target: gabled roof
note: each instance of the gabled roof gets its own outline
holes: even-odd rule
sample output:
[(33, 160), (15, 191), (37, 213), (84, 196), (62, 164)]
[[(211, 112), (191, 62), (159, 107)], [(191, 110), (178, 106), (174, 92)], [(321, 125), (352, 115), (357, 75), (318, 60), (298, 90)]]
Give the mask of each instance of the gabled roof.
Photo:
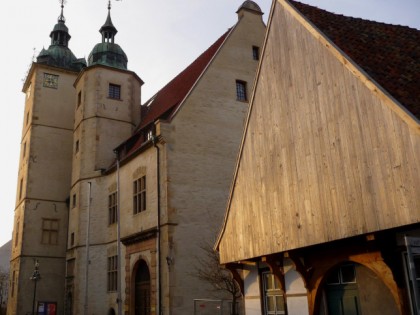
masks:
[(410, 112), (420, 120), (420, 31), (409, 27), (382, 23), (334, 14), (324, 10), (298, 2), (290, 0), (289, 2), (308, 19), (335, 44)]
[(173, 114), (181, 103), (182, 101), (198, 79), (222, 44), (226, 38), (229, 32), (229, 30), (224, 34), (192, 63), (165, 86), (161, 90), (145, 103), (146, 108), (144, 109), (142, 120), (140, 124), (140, 129), (152, 123), (163, 115), (165, 119), (171, 119)]
[(124, 159), (138, 150), (146, 141), (145, 130), (149, 130), (155, 121), (159, 119), (166, 120), (171, 120), (183, 101), (207, 67), (227, 37), (231, 30), (231, 28), (225, 33), (203, 53), (192, 63), (145, 103), (142, 107), (142, 113), (141, 122), (131, 137), (123, 143), (116, 149), (120, 151), (120, 159)]

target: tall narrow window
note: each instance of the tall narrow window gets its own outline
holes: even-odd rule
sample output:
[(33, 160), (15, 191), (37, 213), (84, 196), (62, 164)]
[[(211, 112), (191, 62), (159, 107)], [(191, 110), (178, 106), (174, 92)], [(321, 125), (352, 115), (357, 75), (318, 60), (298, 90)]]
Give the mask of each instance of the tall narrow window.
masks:
[(108, 223), (109, 225), (113, 224), (117, 222), (117, 192), (115, 192), (109, 195), (108, 206), (108, 212), (109, 218)]
[(265, 315), (275, 315), (286, 314), (285, 307), (285, 302), (282, 290), (279, 281), (272, 273), (266, 272), (262, 274), (263, 278), (264, 298), (264, 305)]
[(109, 90), (108, 97), (114, 99), (121, 99), (121, 87), (120, 85), (112, 84), (110, 82), (109, 86)]
[(76, 194), (73, 194), (72, 199), (72, 208), (75, 208), (76, 206), (77, 198)]
[(110, 256), (112, 257), (108, 257), (107, 274), (107, 291), (109, 292), (116, 291), (118, 287), (117, 277), (118, 263), (118, 256)]
[(81, 104), (82, 97), (82, 93), (83, 92), (79, 91), (77, 101), (77, 106), (78, 108)]
[(19, 227), (20, 223), (21, 222), (17, 221), (15, 233), (15, 244), (14, 242), (15, 248), (18, 244), (19, 236)]
[(254, 60), (259, 60), (260, 56), (259, 49), (260, 48), (256, 46), (252, 46), (253, 61)]
[(74, 232), (71, 233), (70, 244), (72, 246), (74, 246), (74, 241), (75, 239)]
[(57, 219), (43, 219), (42, 222), (42, 244), (56, 245), (58, 244), (58, 240), (59, 222)]
[(20, 181), (19, 188), (19, 201), (22, 197), (23, 193), (23, 177)]
[(79, 141), (78, 139), (75, 143), (75, 154), (79, 152)]
[(30, 112), (28, 111), (26, 114), (26, 125), (28, 125), (30, 116)]
[(236, 82), (236, 88), (237, 100), (240, 101), (247, 101), (246, 84), (246, 82), (238, 80)]
[(133, 213), (136, 214), (146, 210), (146, 176), (143, 176), (133, 182)]
[(25, 158), (26, 154), (26, 142), (24, 142), (23, 145), (22, 152), (23, 150), (22, 154), (22, 158)]
[(12, 275), (11, 284), (11, 297), (15, 296), (14, 295), (15, 283), (16, 271), (14, 270)]

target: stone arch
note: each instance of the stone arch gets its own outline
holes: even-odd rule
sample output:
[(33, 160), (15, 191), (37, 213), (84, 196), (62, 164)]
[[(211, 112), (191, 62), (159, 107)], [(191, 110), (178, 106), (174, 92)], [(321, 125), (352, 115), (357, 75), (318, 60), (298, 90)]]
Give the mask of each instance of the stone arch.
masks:
[(149, 315), (151, 308), (151, 294), (152, 290), (151, 275), (151, 269), (147, 260), (142, 257), (140, 257), (133, 267), (131, 278), (131, 306), (134, 311), (133, 315)]
[(108, 315), (116, 315), (116, 313), (114, 309), (115, 308), (110, 308), (108, 312)]

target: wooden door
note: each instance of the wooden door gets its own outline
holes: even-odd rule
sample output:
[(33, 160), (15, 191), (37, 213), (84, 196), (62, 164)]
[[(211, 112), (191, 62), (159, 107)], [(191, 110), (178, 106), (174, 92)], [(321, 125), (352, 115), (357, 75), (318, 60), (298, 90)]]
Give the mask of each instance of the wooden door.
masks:
[(137, 269), (135, 281), (135, 315), (150, 315), (150, 277), (149, 270), (146, 263), (143, 261), (141, 261)]

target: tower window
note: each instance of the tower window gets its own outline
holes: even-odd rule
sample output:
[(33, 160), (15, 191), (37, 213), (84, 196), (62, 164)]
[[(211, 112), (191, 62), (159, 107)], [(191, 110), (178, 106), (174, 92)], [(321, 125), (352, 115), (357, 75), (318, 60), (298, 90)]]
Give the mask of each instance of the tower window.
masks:
[(72, 208), (75, 208), (76, 207), (76, 203), (77, 199), (76, 194), (73, 194), (72, 199)]
[(252, 46), (253, 61), (254, 60), (259, 60), (260, 56), (259, 51), (259, 47), (255, 46)]
[(75, 153), (78, 153), (79, 151), (79, 141), (78, 139), (75, 143)]
[(74, 236), (74, 232), (71, 233), (70, 245), (73, 246), (74, 246), (74, 238), (75, 240)]
[(59, 230), (58, 225), (58, 220), (56, 219), (43, 219), (42, 224), (42, 244), (58, 245), (58, 231)]
[(77, 106), (78, 108), (81, 104), (82, 96), (82, 92), (80, 91), (79, 90), (77, 102)]
[(114, 99), (121, 99), (121, 86), (119, 85), (111, 84), (110, 82), (109, 86), (109, 90), (108, 97)]
[(240, 101), (247, 101), (246, 84), (246, 82), (238, 80), (236, 82), (236, 88), (237, 100)]
[(20, 181), (19, 188), (19, 201), (22, 197), (23, 189), (23, 177)]

